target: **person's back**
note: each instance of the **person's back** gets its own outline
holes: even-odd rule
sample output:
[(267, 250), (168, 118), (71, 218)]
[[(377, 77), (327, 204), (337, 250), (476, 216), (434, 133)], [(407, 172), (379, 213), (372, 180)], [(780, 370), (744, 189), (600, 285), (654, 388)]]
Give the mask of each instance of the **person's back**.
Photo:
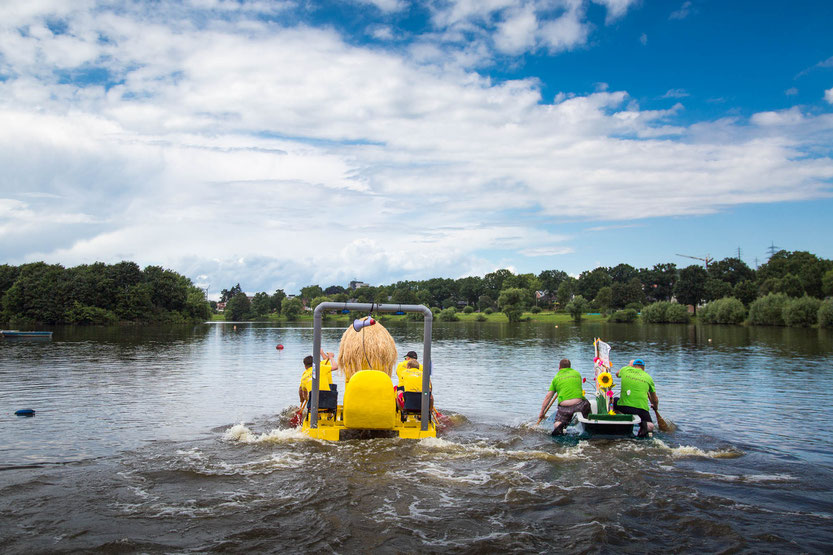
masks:
[(621, 390), (620, 397), (614, 399), (614, 410), (621, 413), (639, 416), (640, 420), (639, 436), (644, 436), (653, 431), (654, 426), (648, 409), (651, 405), (656, 409), (658, 402), (655, 385), (653, 379), (644, 369), (645, 364), (641, 359), (637, 359), (618, 371), (617, 376), (621, 378)]
[[(312, 389), (312, 380), (313, 360), (313, 356), (307, 356), (304, 360), (305, 369), (302, 375), (299, 390), (299, 394), (301, 402), (307, 400), (309, 393)], [(329, 359), (323, 359), (320, 363), (319, 386), (319, 391), (330, 391), (330, 386), (334, 383), (332, 377), (332, 365)]]
[(621, 379), (621, 392), (618, 404), (623, 406), (627, 406), (641, 409), (647, 411), (649, 408), (649, 403), (648, 396), (649, 392), (655, 392), (655, 386), (652, 377), (641, 368), (634, 366), (626, 366), (619, 370), (619, 376)]
[(575, 413), (579, 412), (586, 416), (590, 413), (590, 403), (585, 399), (582, 384), (582, 379), (578, 371), (571, 368), (571, 363), (569, 359), (561, 359), (558, 372), (552, 380), (547, 394), (542, 405), (538, 420), (542, 420), (551, 403), (557, 400), (558, 406), (554, 428), (551, 435), (561, 435), (572, 420)]

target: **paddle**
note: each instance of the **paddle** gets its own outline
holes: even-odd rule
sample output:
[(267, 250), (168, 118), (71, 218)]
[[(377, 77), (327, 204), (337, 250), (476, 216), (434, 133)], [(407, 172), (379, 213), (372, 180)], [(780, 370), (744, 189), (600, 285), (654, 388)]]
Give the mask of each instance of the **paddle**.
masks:
[(658, 412), (656, 407), (652, 407), (655, 413), (657, 420), (658, 426), (660, 431), (665, 432), (672, 433), (676, 430), (676, 426), (672, 423), (670, 424), (664, 420)]
[(538, 420), (535, 425), (536, 426), (537, 426), (545, 419), (547, 414), (549, 410), (556, 400), (557, 396), (554, 395), (544, 412), (544, 416), (538, 419)]
[(305, 400), (295, 414), (290, 420), (289, 424), (293, 427), (297, 427), (301, 423), (302, 419), (303, 411), (306, 405), (307, 401)]

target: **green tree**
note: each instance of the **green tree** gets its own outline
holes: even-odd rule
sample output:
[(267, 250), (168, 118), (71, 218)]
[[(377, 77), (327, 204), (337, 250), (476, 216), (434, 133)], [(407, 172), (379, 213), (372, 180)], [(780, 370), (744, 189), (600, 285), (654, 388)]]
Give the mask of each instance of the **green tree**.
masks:
[(575, 322), (580, 322), (584, 313), (589, 309), (589, 302), (581, 295), (576, 295), (566, 306), (566, 310), (572, 317)]
[[(594, 302), (598, 307), (601, 312), (606, 314), (610, 309), (612, 305), (612, 287), (606, 286), (600, 289), (595, 297)], [(618, 283), (613, 285), (619, 285)]]
[(48, 265), (43, 262), (36, 262), (22, 265), (18, 276), (13, 285), (8, 289), (3, 297), (3, 310), (6, 320), (19, 319), (48, 324), (54, 324), (61, 323), (67, 308), (68, 290), (65, 269), (60, 265)]
[(457, 288), (461, 299), (466, 301), (467, 305), (476, 305), (478, 299), (481, 295), (483, 291), (483, 279), (476, 276), (469, 276), (457, 280)]
[(640, 269), (639, 274), (648, 302), (670, 301), (673, 296), (677, 278), (677, 269), (675, 264), (671, 263), (657, 264), (650, 269)]
[(711, 263), (707, 269), (710, 278), (726, 282), (732, 287), (745, 280), (755, 281), (755, 271), (751, 269), (748, 265), (738, 258), (734, 257), (730, 257), (719, 261)]
[(506, 289), (500, 292), (498, 299), (498, 305), (501, 310), (506, 315), (510, 322), (519, 322), (524, 310), (529, 306), (529, 291), (525, 289), (515, 287)]
[(316, 297), (322, 296), (324, 294), (322, 288), (318, 285), (310, 285), (300, 289), (302, 299), (309, 302)]
[(593, 299), (602, 287), (612, 285), (612, 280), (606, 268), (602, 267), (598, 267), (593, 270), (583, 272), (579, 275), (577, 287), (577, 292), (586, 299)]
[(744, 280), (737, 283), (733, 289), (732, 296), (738, 299), (747, 307), (758, 297), (758, 286), (752, 280)]
[(784, 279), (789, 274), (795, 276), (799, 281), (804, 292), (813, 297), (819, 297), (823, 296), (822, 287), (822, 278), (827, 271), (833, 269), (833, 261), (821, 259), (815, 255), (805, 251), (798, 251), (792, 252), (781, 250), (771, 256), (767, 263), (761, 266), (757, 271), (758, 280), (762, 283), (770, 278), (777, 278)]
[(482, 294), (491, 297), (492, 299), (496, 299), (504, 288), (504, 281), (509, 277), (514, 275), (509, 269), (500, 269), (493, 272), (486, 274), (483, 279), (483, 290)]
[(251, 301), (251, 311), (255, 317), (261, 317), (270, 313), (272, 309), (271, 297), (265, 292), (257, 292)]
[(695, 307), (695, 315), (696, 313), (696, 306), (704, 300), (706, 292), (705, 286), (708, 276), (706, 270), (697, 265), (692, 265), (680, 270), (679, 278), (674, 288), (674, 293), (678, 302), (684, 305), (691, 305)]
[(227, 321), (241, 321), (249, 318), (251, 311), (251, 303), (246, 294), (242, 292), (237, 293), (227, 302), (224, 314)]
[(324, 290), (323, 293), (328, 296), (345, 293), (346, 291), (344, 287), (337, 285), (331, 285)]
[(243, 291), (239, 283), (238, 283), (230, 289), (223, 289), (221, 292), (220, 302), (226, 302), (237, 294)]
[(283, 300), (287, 297), (283, 289), (277, 289), (270, 297), (270, 309), (277, 313), (281, 313), (281, 308)]
[(639, 277), (639, 271), (631, 265), (622, 263), (610, 269), (608, 273), (614, 283), (628, 284), (633, 279)]
[(611, 287), (611, 306), (620, 309), (632, 305), (637, 305), (642, 306), (645, 302), (645, 295), (643, 291), (643, 285), (639, 278), (635, 277), (624, 283), (615, 281)]
[(483, 311), (488, 308), (494, 308), (494, 302), (492, 298), (487, 295), (481, 295), (478, 299), (477, 303), (480, 310)]
[(559, 270), (543, 270), (538, 276), (541, 286), (551, 297), (555, 297), (559, 287), (563, 281), (569, 277), (566, 272)]
[(301, 314), (303, 310), (303, 306), (300, 299), (296, 298), (289, 298), (283, 301), (282, 306), (282, 315), (291, 321), (296, 319)]
[(833, 270), (829, 270), (825, 272), (822, 278), (822, 292), (826, 297), (833, 296)]
[(559, 286), (557, 293), (557, 301), (560, 307), (564, 308), (572, 299), (575, 293), (577, 280), (574, 278), (568, 276)]
[(704, 297), (706, 301), (714, 301), (722, 298), (731, 296), (733, 289), (731, 283), (710, 277), (706, 279), (705, 286), (705, 295)]

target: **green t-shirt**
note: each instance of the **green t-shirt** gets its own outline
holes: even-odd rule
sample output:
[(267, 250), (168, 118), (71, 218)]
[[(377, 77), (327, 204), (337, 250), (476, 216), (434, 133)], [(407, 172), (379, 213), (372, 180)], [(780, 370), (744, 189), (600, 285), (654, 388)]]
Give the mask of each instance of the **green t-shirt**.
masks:
[(625, 366), (618, 372), (621, 379), (621, 393), (619, 401), (620, 405), (649, 410), (648, 393), (656, 391), (654, 382), (651, 376), (643, 370), (632, 366)]
[(564, 401), (583, 397), (582, 379), (578, 371), (571, 368), (562, 368), (557, 373), (550, 385), (549, 390), (557, 393), (559, 404)]

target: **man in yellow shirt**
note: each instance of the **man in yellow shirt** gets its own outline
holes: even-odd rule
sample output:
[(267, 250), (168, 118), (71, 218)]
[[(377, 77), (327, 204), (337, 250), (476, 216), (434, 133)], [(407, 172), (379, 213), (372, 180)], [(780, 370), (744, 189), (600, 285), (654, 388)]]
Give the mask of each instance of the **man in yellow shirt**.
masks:
[(409, 351), (405, 356), (404, 360), (397, 365), (396, 371), (398, 388), (403, 387), (407, 376), (413, 373), (413, 370), (408, 368), (410, 362), (415, 362), (419, 371), (420, 377), (423, 369), (422, 365), (418, 363), (416, 351)]
[[(321, 354), (319, 384), (319, 391), (330, 391), (330, 387), (333, 383), (332, 376), (332, 372), (338, 369), (338, 363), (334, 358), (332, 353), (325, 353), (322, 348)], [(304, 358), (303, 362), (305, 367), (298, 390), (300, 402), (303, 403), (308, 400), (312, 385), (313, 356), (310, 355)]]

